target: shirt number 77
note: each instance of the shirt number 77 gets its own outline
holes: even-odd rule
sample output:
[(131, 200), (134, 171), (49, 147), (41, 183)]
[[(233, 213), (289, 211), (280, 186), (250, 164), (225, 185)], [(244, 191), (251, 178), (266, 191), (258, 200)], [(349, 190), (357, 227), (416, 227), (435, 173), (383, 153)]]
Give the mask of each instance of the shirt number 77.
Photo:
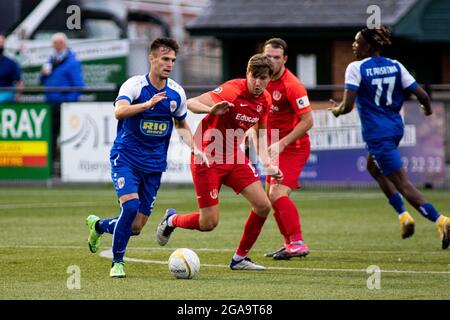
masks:
[(377, 86), (375, 98), (375, 104), (379, 106), (380, 106), (380, 98), (382, 94), (383, 90), (383, 84), (388, 84), (388, 86), (386, 96), (386, 106), (388, 106), (392, 104), (392, 96), (395, 85), (396, 77), (392, 76), (394, 77), (376, 78), (372, 79), (372, 80), (371, 84)]

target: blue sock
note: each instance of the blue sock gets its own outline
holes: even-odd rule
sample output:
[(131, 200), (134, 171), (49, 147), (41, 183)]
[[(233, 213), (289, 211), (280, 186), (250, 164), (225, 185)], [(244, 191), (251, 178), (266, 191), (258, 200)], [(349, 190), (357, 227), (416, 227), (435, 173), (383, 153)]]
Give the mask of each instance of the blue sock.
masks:
[(106, 233), (104, 232), (108, 233), (113, 234), (116, 223), (118, 219), (118, 217), (114, 217), (116, 218), (105, 219), (101, 219), (96, 225), (96, 231), (101, 234)]
[(140, 199), (132, 199), (122, 203), (121, 208), (122, 208), (121, 213), (116, 223), (116, 226), (114, 230), (112, 243), (113, 262), (122, 262), (125, 253), (126, 247), (132, 232), (132, 224), (137, 214), (140, 204)]
[(429, 203), (426, 203), (420, 207), (418, 211), (426, 218), (431, 221), (434, 222), (436, 222), (438, 218), (439, 220), (440, 215), (437, 211), (433, 206), (433, 205)]
[(389, 203), (395, 210), (398, 214), (401, 214), (406, 211), (402, 198), (400, 194), (401, 193), (395, 193), (395, 194), (391, 196), (388, 198), (389, 202)]

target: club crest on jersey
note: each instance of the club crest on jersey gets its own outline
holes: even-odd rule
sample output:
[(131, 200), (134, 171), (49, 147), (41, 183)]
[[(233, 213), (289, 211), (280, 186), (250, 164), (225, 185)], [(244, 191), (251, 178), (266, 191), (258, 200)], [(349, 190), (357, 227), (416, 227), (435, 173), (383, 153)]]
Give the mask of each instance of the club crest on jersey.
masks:
[(210, 193), (210, 197), (213, 199), (217, 199), (218, 197), (218, 191), (217, 189), (213, 189)]
[(262, 108), (262, 105), (258, 104), (256, 108), (256, 109), (258, 113), (261, 112)]
[(149, 136), (165, 136), (168, 132), (170, 127), (168, 121), (163, 121), (149, 120), (141, 119), (140, 125), (140, 129), (143, 134)]
[(302, 109), (309, 106), (310, 104), (309, 105), (309, 100), (307, 96), (303, 96), (303, 97), (296, 99), (297, 105), (299, 109)]
[(118, 188), (121, 189), (125, 186), (125, 179), (124, 177), (120, 177), (119, 179), (118, 177), (117, 184)]
[(177, 109), (177, 105), (176, 101), (172, 101), (174, 100), (170, 101), (170, 109), (172, 113)]
[(277, 90), (275, 90), (272, 95), (272, 96), (275, 101), (279, 101), (280, 100), (282, 96), (280, 92)]
[(218, 94), (222, 92), (223, 90), (223, 88), (222, 87), (218, 87), (212, 91), (217, 94)]

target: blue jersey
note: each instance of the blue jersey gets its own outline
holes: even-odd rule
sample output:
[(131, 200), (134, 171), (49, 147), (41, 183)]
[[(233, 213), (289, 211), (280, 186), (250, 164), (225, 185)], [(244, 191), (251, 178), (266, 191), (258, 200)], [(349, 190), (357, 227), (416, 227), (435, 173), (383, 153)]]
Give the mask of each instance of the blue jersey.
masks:
[(131, 105), (138, 104), (148, 101), (156, 94), (165, 90), (167, 98), (156, 104), (152, 109), (139, 113), (132, 117), (119, 120), (117, 128), (117, 136), (112, 147), (110, 157), (113, 162), (120, 157), (121, 161), (125, 161), (130, 166), (144, 172), (162, 172), (166, 170), (167, 164), (167, 154), (171, 135), (173, 128), (173, 118), (179, 121), (184, 120), (187, 114), (186, 96), (183, 88), (171, 79), (167, 79), (166, 83), (166, 87), (161, 90), (156, 89), (150, 82), (147, 75), (135, 76), (127, 80), (121, 87), (116, 101), (124, 99), (129, 101)]
[(345, 79), (345, 88), (352, 90), (357, 91), (356, 101), (362, 127), (362, 135), (365, 141), (383, 138), (403, 135), (404, 126), (400, 111), (404, 101), (404, 90), (413, 90), (417, 87), (417, 83), (411, 75), (400, 62), (384, 57), (378, 57), (371, 57), (350, 63), (346, 70)]

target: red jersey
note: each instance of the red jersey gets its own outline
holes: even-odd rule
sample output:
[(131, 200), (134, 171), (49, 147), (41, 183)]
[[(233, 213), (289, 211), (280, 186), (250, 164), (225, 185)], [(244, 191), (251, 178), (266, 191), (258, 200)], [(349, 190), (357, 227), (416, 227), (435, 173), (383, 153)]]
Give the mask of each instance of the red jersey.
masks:
[[(274, 81), (270, 81), (266, 89), (271, 95), (273, 104), (270, 110), (268, 121), (268, 132), (269, 144), (270, 142), (270, 129), (279, 129), (279, 139), (281, 139), (291, 132), (300, 121), (299, 116), (312, 110), (309, 101), (305, 87), (296, 76), (295, 76), (286, 68), (282, 76), (278, 79)], [(291, 144), (284, 150), (294, 150), (299, 148), (303, 139), (310, 139), (307, 133)]]
[[(256, 124), (261, 123), (266, 124), (268, 115), (272, 101), (269, 93), (266, 91), (257, 98), (253, 97), (247, 89), (247, 79), (234, 79), (224, 83), (209, 93), (215, 103), (222, 101), (227, 101), (234, 104), (225, 115), (214, 115), (208, 114), (202, 121), (195, 134), (195, 141), (199, 141), (199, 134), (201, 134), (202, 148), (206, 155), (210, 154), (218, 159), (219, 155), (223, 160), (226, 152), (227, 159), (234, 158), (238, 151), (240, 145), (245, 137), (245, 132)], [(207, 148), (212, 142), (216, 146), (222, 146), (222, 148)], [(220, 138), (222, 141), (215, 141)]]

